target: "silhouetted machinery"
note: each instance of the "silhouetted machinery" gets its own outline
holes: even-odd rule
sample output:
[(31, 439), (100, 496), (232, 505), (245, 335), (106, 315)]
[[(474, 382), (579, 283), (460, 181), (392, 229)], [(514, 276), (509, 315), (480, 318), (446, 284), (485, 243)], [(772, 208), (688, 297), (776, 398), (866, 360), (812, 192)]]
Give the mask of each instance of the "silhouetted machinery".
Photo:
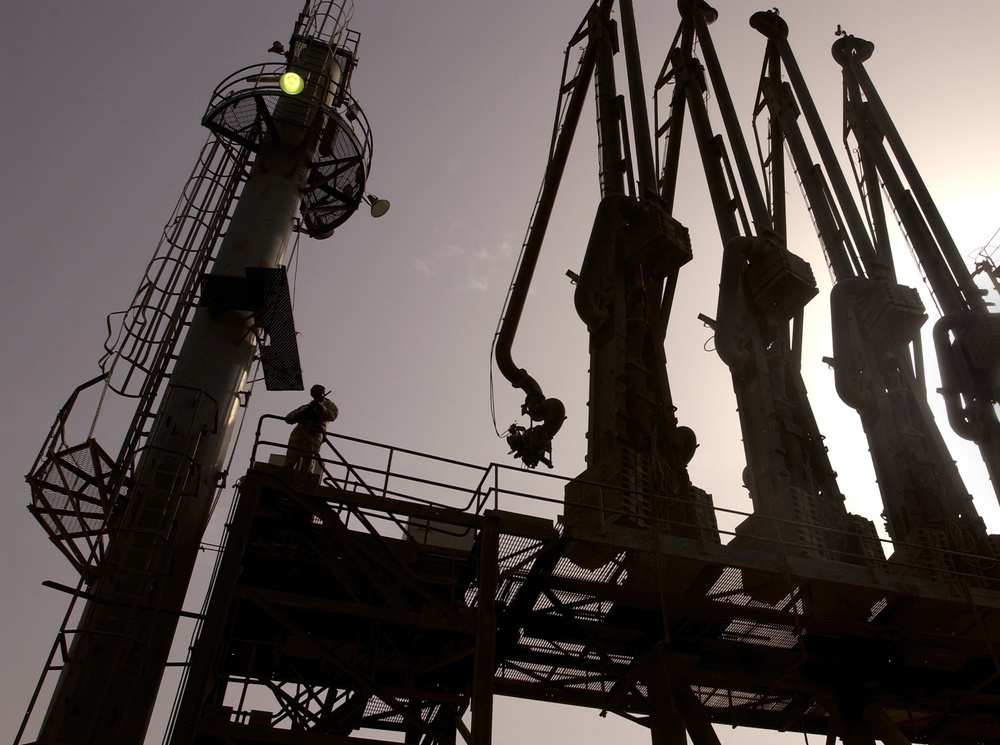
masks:
[[(934, 563), (936, 555), (918, 547), (939, 547), (991, 557), (990, 540), (927, 405), (925, 381), (918, 377), (920, 348), (909, 351), (927, 317), (916, 290), (897, 283), (878, 180), (881, 175), (936, 296), (946, 297), (946, 314), (936, 328), (961, 327), (952, 341), (947, 332), (934, 332), (945, 377), (943, 392), (951, 412), (966, 401), (964, 415), (950, 417), (959, 433), (979, 441), (991, 474), (994, 468), (990, 432), (996, 421), (992, 385), (983, 386), (1000, 369), (985, 356), (997, 318), (987, 313), (981, 290), (974, 283), (861, 65), (874, 49), (872, 43), (843, 35), (834, 46), (834, 57), (844, 66), (846, 131), (857, 135), (860, 167), (855, 170), (864, 202), (864, 219), (853, 201), (787, 42), (787, 25), (773, 12), (754, 14), (750, 23), (768, 38), (769, 67), (761, 81), (760, 102), (774, 119), (771, 159), (786, 142), (835, 278), (831, 301), (835, 380), (839, 396), (861, 416), (885, 507), (886, 528), (895, 543), (909, 544), (898, 552), (909, 561)], [(918, 187), (923, 212), (918, 208), (911, 193), (904, 189), (882, 143), (888, 132), (902, 168)], [(810, 159), (797, 119), (800, 108), (818, 146), (829, 181)], [(970, 346), (980, 351), (974, 364), (966, 353)], [(934, 240), (927, 221), (937, 226), (940, 242)], [(781, 63), (788, 71), (789, 83), (781, 82)], [(864, 78), (867, 100), (863, 100), (858, 80)], [(964, 386), (955, 378), (961, 368)]]
[[(904, 576), (997, 592), (1000, 543), (988, 534), (928, 407), (919, 332), (927, 317), (917, 291), (897, 282), (879, 178), (944, 314), (934, 331), (949, 419), (957, 433), (978, 443), (996, 488), (997, 321), (968, 271), (863, 67), (874, 45), (841, 33), (833, 53), (844, 69), (846, 134), (855, 137), (857, 198), (845, 178), (788, 43), (788, 28), (776, 11), (756, 13), (749, 24), (769, 39), (754, 118), (767, 115), (768, 143), (758, 145), (765, 182), (761, 187), (708, 30), (717, 12), (699, 0), (680, 0), (682, 22), (656, 84), (657, 110), (668, 112), (655, 129), (662, 157), (655, 180), (629, 2), (620, 6), (631, 106), (617, 96), (608, 40), (596, 30), (609, 4), (595, 4), (587, 21), (588, 44), (577, 72), (563, 77), (559, 122), (546, 175), (495, 344), (498, 369), (526, 394), (523, 412), (539, 423), (518, 429), (519, 441), (537, 448), (513, 448), (529, 467), (548, 460), (563, 408), (511, 360), (510, 350), (578, 112), (578, 86), (596, 76), (602, 199), (577, 281), (576, 307), (591, 336), (588, 469), (566, 487), (565, 535), (606, 539), (572, 543), (562, 555), (581, 568), (595, 570), (612, 562), (634, 575), (624, 586), (643, 587), (642, 553), (620, 552), (636, 529), (712, 543), (719, 540), (709, 497), (689, 483), (685, 467), (695, 444), (693, 434), (675, 421), (663, 354), (665, 328), (680, 268), (692, 255), (686, 231), (672, 216), (683, 127), (688, 113), (719, 226), (723, 255), (716, 319), (710, 319), (719, 356), (732, 372), (747, 463), (743, 478), (755, 508), (727, 543), (726, 550), (785, 551), (842, 567), (885, 567)], [(818, 292), (811, 268), (786, 245), (786, 146), (836, 282), (830, 299), (837, 394), (858, 413), (869, 443), (894, 549), (887, 562), (873, 523), (847, 512), (800, 374), (804, 307)], [(832, 653), (822, 664), (867, 693), (822, 702), (831, 719), (826, 733), (857, 741), (930, 738), (932, 729), (904, 720), (903, 693), (875, 692), (877, 676), (857, 654), (865, 645), (800, 628), (800, 642)], [(793, 602), (807, 614), (881, 626), (899, 623), (881, 590), (813, 585), (790, 592), (788, 578), (756, 571), (753, 560), (740, 567), (739, 593), (750, 602), (776, 607)], [(668, 595), (715, 594), (726, 572), (690, 561), (667, 560), (661, 553), (644, 579)], [(675, 688), (674, 704), (694, 740), (700, 716)], [(709, 92), (722, 119), (723, 135), (714, 131), (706, 101)], [(977, 632), (992, 651), (997, 629), (985, 624)], [(709, 711), (715, 693), (695, 685), (696, 696)], [(1000, 731), (992, 714), (983, 736), (996, 739)], [(677, 648), (676, 631), (664, 617), (667, 638)], [(698, 633), (732, 633), (706, 624)], [(822, 163), (810, 155), (809, 135)]]
[[(1000, 542), (988, 535), (928, 406), (919, 335), (927, 315), (917, 292), (896, 280), (881, 180), (943, 313), (933, 328), (950, 422), (957, 432), (978, 444), (997, 487), (1000, 326), (957, 250), (863, 67), (874, 46), (842, 34), (833, 49), (844, 70), (846, 135), (855, 140), (857, 190), (850, 188), (790, 49), (787, 27), (776, 11), (756, 13), (749, 23), (768, 39), (754, 118), (767, 117), (759, 171), (744, 137), (709, 30), (718, 13), (701, 0), (679, 0), (681, 23), (655, 84), (657, 121), (650, 127), (631, 0), (596, 0), (569, 43), (545, 175), (495, 341), (496, 367), (523, 395), (528, 425), (511, 425), (506, 441), (526, 470), (493, 464), (485, 469), (328, 433), (320, 471), (306, 474), (265, 459), (279, 445), (261, 424), (194, 639), (165, 743), (384, 743), (383, 732), (409, 743), (489, 745), (495, 694), (563, 703), (614, 713), (650, 728), (655, 744), (718, 744), (713, 723), (820, 734), (845, 743), (1000, 743)], [(142, 402), (121, 456), (112, 459), (94, 442), (69, 446), (63, 433), (68, 404), (32, 472), (33, 510), (84, 578), (75, 595), (89, 601), (77, 626), (66, 622), (46, 669), (63, 669), (37, 743), (139, 742), (146, 726), (228, 440), (228, 426), (254, 350), (245, 328), (257, 328), (268, 386), (301, 387), (280, 256), (301, 204), (305, 232), (323, 237), (362, 201), (370, 151), (366, 125), (346, 89), (356, 44), (342, 8), (306, 4), (284, 68), (305, 80), (305, 98), (279, 92), (271, 67), (238, 74), (220, 88), (204, 121), (214, 133), (189, 191), (211, 196), (182, 202), (168, 252), (150, 268), (177, 263), (170, 247), (203, 247), (184, 259), (184, 288), (145, 282), (101, 382)], [(695, 247), (674, 214), (683, 130), (690, 121), (719, 228), (722, 263), (716, 318), (708, 319), (737, 396), (752, 509), (731, 532), (720, 528), (711, 496), (691, 483), (687, 467), (698, 445), (694, 431), (677, 421), (663, 350), (676, 289)], [(552, 443), (567, 413), (513, 357), (511, 350), (590, 83), (596, 88), (601, 198), (575, 283), (575, 307), (589, 334), (590, 367), (587, 469), (571, 479), (531, 470), (552, 463)], [(832, 365), (839, 396), (859, 414), (874, 462), (891, 546), (888, 558), (872, 522), (848, 512), (800, 373), (805, 306), (819, 294), (811, 267), (786, 244), (786, 147), (832, 271)], [(192, 296), (200, 284), (202, 304), (174, 367), (167, 368), (187, 317), (171, 298)], [(233, 237), (261, 242), (256, 266), (229, 266), (226, 247)], [(274, 203), (281, 235), (240, 210), (253, 194)], [(248, 343), (236, 358), (222, 360), (220, 323)], [(531, 513), (555, 496), (564, 499), (559, 523)], [(623, 52), (627, 95), (618, 91), (615, 57)], [(227, 222), (211, 276), (199, 279)], [(722, 119), (720, 135), (705, 101), (710, 91)]]

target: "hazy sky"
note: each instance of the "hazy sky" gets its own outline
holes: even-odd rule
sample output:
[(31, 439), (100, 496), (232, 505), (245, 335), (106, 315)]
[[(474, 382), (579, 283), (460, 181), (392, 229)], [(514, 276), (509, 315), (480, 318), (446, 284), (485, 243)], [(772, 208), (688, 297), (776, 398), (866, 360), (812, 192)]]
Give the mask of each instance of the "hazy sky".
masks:
[[(587, 0), (509, 0), (505, 2), (358, 0), (351, 26), (361, 33), (360, 60), (352, 86), (374, 129), (374, 159), (368, 190), (393, 202), (390, 213), (376, 222), (362, 211), (326, 242), (302, 241), (292, 273), (306, 384), (324, 383), (341, 409), (338, 432), (478, 463), (506, 460), (507, 447), (494, 434), (489, 402), (489, 347), (544, 168), (565, 44), (587, 10)], [(4, 405), (0, 514), (0, 578), (5, 596), (0, 614), (0, 739), (12, 740), (66, 606), (67, 596), (40, 586), (45, 578), (75, 585), (73, 571), (27, 512), (26, 474), (59, 408), (76, 386), (97, 374), (107, 315), (127, 306), (208, 132), (198, 125), (214, 85), (241, 66), (280, 59), (266, 52), (273, 39), (288, 40), (300, 0), (181, 0), (170, 2), (20, 0), (4, 3), (0, 16), (0, 53), (4, 62), (0, 220), (6, 265), (0, 292)], [(1000, 4), (987, 0), (943, 4), (908, 0), (798, 0), (780, 9), (791, 30), (791, 42), (835, 142), (841, 127), (839, 69), (828, 52), (838, 25), (877, 44), (869, 69), (963, 253), (986, 245), (1000, 225), (1000, 156), (997, 145)], [(721, 250), (697, 156), (688, 146), (675, 217), (690, 228), (696, 259), (683, 269), (667, 346), (668, 369), (681, 423), (695, 428), (702, 444), (691, 466), (693, 482), (713, 493), (716, 505), (749, 511), (751, 503), (739, 483), (743, 457), (730, 378), (697, 314), (714, 316)], [(568, 418), (554, 445), (556, 472), (571, 476), (584, 469), (588, 342), (564, 271), (579, 269), (599, 195), (591, 109), (587, 109), (514, 349), (514, 358), (567, 406)], [(879, 522), (880, 504), (856, 416), (834, 395), (832, 374), (819, 359), (831, 353), (825, 292), (810, 304), (804, 365), (809, 387), (851, 510)], [(495, 742), (648, 742), (647, 731), (611, 717), (500, 703)], [(712, 29), (737, 107), (748, 125), (765, 41), (746, 24), (751, 13), (771, 6), (732, 0), (717, 5), (721, 17)], [(635, 1), (648, 89), (680, 20), (673, 3)], [(992, 532), (1000, 532), (1000, 512), (974, 448), (953, 450)], [(793, 223), (788, 247), (810, 261), (825, 291), (830, 286), (821, 251), (792, 184)], [(304, 400), (304, 394), (256, 392), (249, 416), (286, 412)], [(503, 429), (517, 418), (522, 397), (497, 375), (498, 425)], [(723, 742), (749, 741), (726, 730)]]

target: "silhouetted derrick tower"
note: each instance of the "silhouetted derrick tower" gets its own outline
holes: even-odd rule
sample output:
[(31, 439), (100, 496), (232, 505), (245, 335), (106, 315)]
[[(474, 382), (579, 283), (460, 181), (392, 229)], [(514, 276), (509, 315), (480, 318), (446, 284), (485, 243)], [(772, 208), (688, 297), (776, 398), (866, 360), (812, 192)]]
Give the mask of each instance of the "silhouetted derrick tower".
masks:
[[(303, 389), (283, 260), (294, 230), (324, 238), (353, 214), (363, 199), (372, 150), (367, 121), (348, 91), (359, 37), (347, 27), (353, 7), (349, 2), (306, 2), (286, 50), (275, 44), (287, 61), (246, 67), (225, 80), (215, 91), (203, 122), (212, 132), (130, 308), (122, 316), (117, 338), (110, 339), (101, 377), (82, 386), (63, 409), (28, 479), (32, 487), (32, 511), (84, 578), (75, 597), (87, 599), (82, 611), (71, 607), (46, 669), (61, 670), (37, 739), (41, 743), (139, 743), (144, 737), (211, 506), (225, 479), (224, 461), (250, 370), (259, 359), (269, 390)], [(117, 457), (110, 456), (91, 436), (81, 446), (67, 441), (66, 426), (79, 396), (95, 389), (102, 399), (118, 396), (135, 401), (134, 416)]]

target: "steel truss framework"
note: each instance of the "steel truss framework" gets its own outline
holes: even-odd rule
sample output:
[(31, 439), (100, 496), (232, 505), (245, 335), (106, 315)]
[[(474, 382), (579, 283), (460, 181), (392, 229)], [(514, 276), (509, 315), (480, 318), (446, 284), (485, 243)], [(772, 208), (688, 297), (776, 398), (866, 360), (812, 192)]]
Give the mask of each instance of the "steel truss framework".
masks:
[[(229, 537), (175, 724), (172, 743), (321, 743), (398, 741), (421, 743), (490, 743), (494, 695), (576, 705), (619, 715), (651, 728), (654, 742), (683, 742), (685, 729), (694, 743), (718, 742), (709, 723), (842, 736), (848, 742), (980, 742), (1000, 741), (1000, 678), (992, 640), (1000, 636), (1000, 591), (979, 577), (937, 573), (870, 554), (864, 564), (809, 558), (784, 545), (765, 552), (645, 530), (608, 526), (602, 531), (496, 509), (450, 509), (363, 489), (354, 478), (316, 480), (259, 463), (243, 479)], [(618, 556), (594, 572), (567, 560), (567, 552), (611, 549)]]

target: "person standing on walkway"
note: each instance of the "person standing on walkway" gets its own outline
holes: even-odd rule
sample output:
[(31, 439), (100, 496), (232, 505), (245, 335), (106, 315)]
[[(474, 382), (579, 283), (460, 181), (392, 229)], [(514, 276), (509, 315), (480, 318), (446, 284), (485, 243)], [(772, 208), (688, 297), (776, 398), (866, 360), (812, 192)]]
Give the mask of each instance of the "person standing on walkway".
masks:
[(312, 401), (295, 409), (285, 417), (285, 421), (295, 425), (289, 439), (285, 465), (296, 470), (311, 470), (312, 464), (318, 462), (320, 449), (327, 425), (335, 421), (339, 413), (337, 406), (326, 398), (327, 393), (323, 385), (313, 385), (310, 390)]

